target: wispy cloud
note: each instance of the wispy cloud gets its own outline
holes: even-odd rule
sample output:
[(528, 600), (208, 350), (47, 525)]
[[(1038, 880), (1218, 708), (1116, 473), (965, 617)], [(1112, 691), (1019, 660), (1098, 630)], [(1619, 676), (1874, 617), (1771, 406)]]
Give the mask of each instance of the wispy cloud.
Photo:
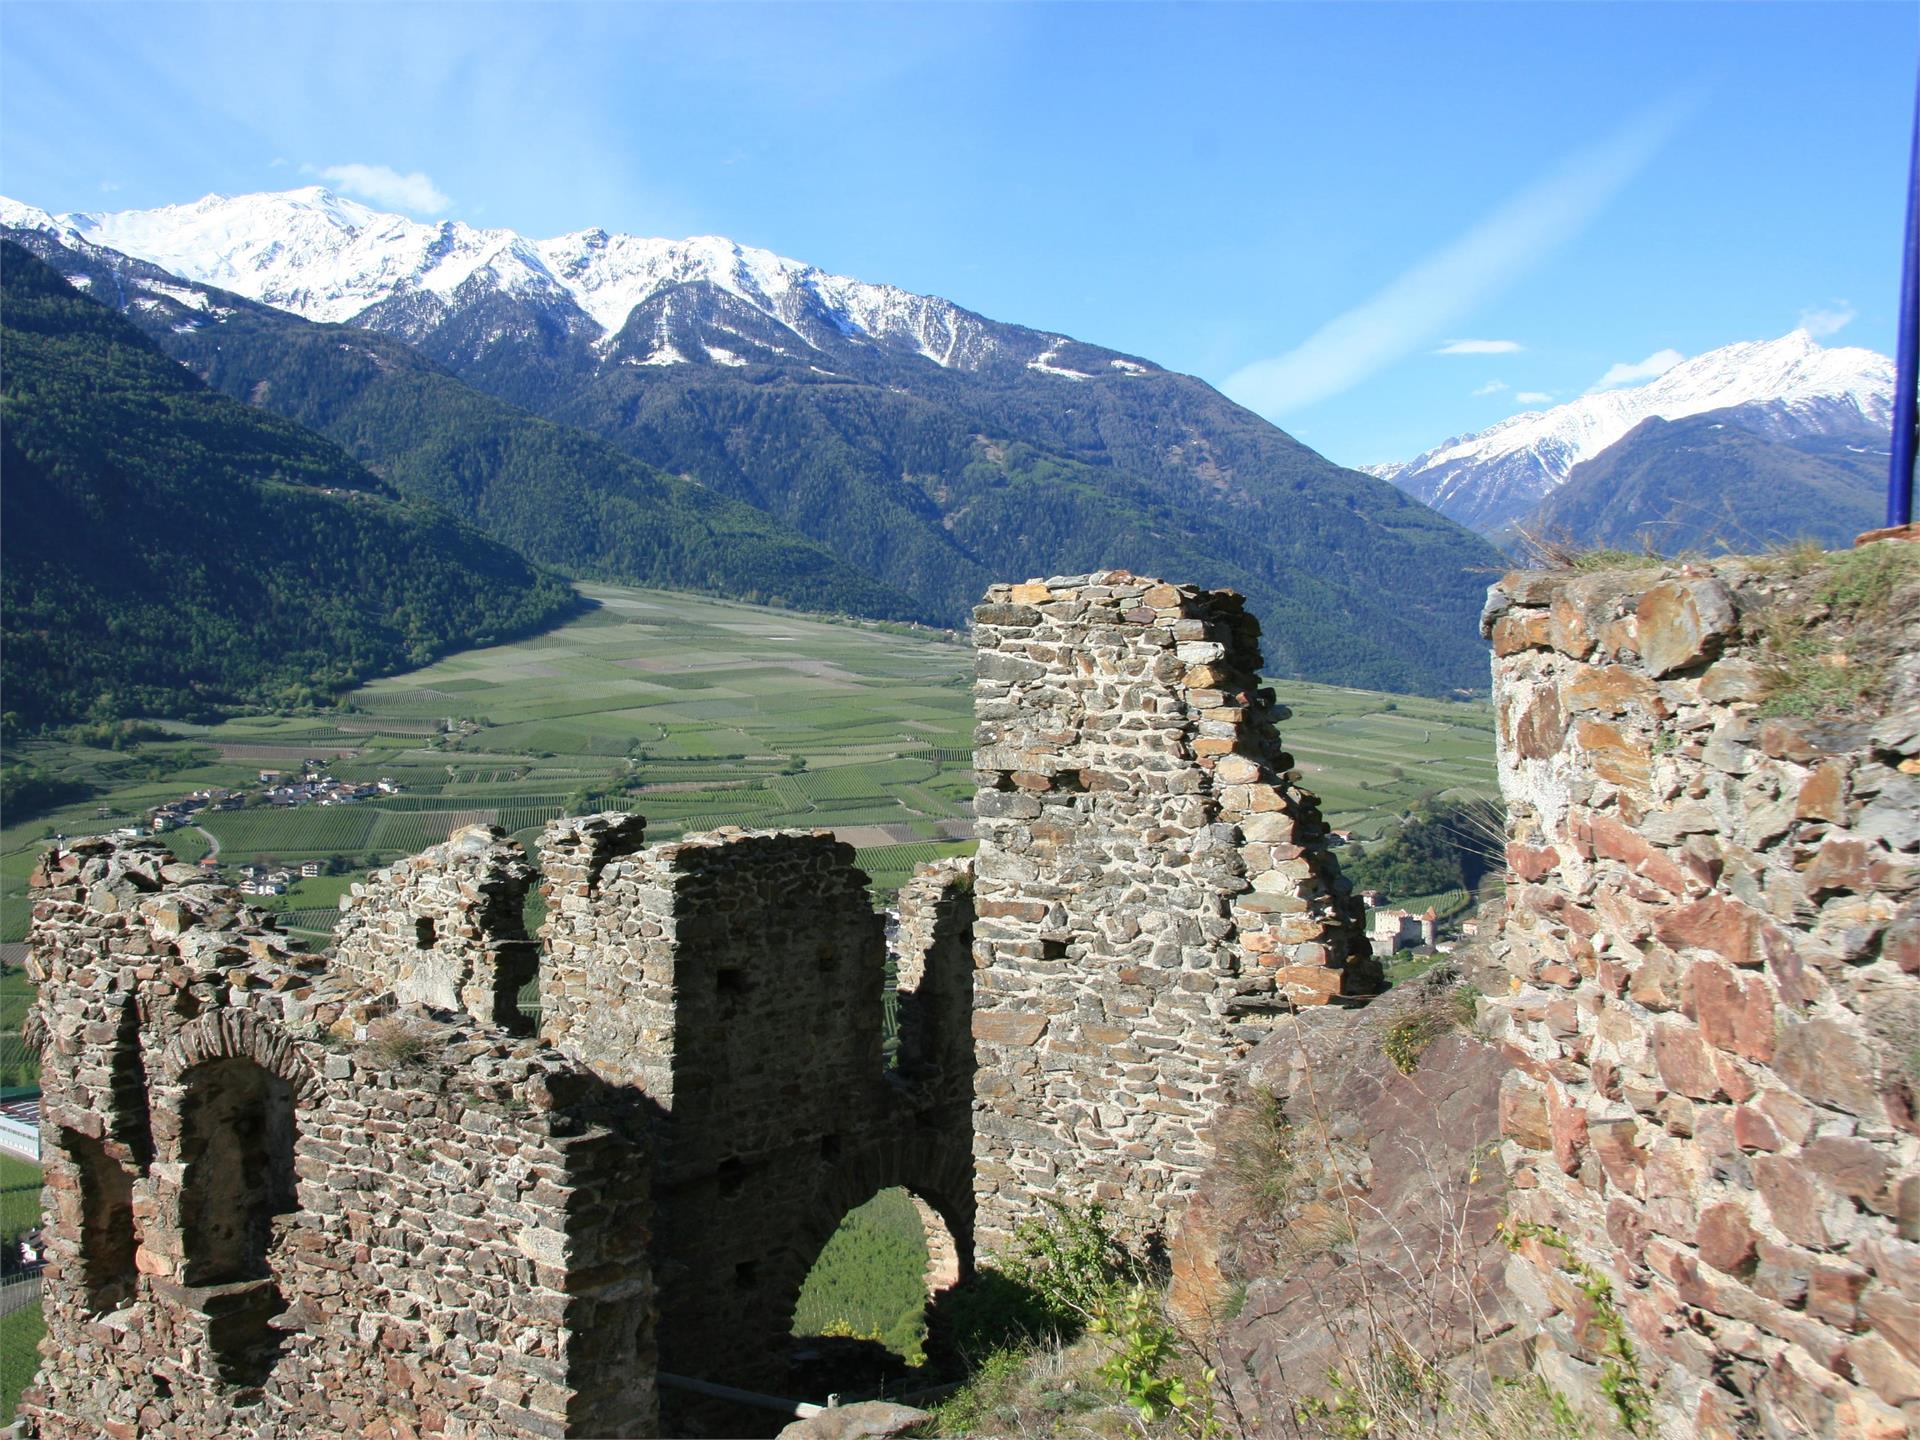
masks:
[(1639, 362), (1620, 362), (1613, 365), (1588, 389), (1590, 393), (1655, 379), (1686, 359), (1681, 352), (1668, 348), (1655, 352)]
[(1346, 390), (1435, 339), (1588, 226), (1657, 153), (1680, 122), (1681, 107), (1670, 104), (1639, 115), (1603, 141), (1570, 157), (1560, 170), (1524, 190), (1448, 246), (1415, 265), (1370, 298), (1332, 320), (1289, 353), (1249, 365), (1232, 375), (1222, 388), (1249, 407), (1270, 415), (1293, 412)]
[(1515, 353), (1525, 349), (1520, 343), (1512, 340), (1468, 339), (1457, 339), (1448, 341), (1433, 351), (1434, 355), (1485, 355)]
[(322, 167), (302, 167), (307, 173), (316, 174), (344, 192), (376, 204), (423, 215), (436, 215), (450, 208), (452, 201), (425, 173), (417, 171), (402, 174), (387, 166), (352, 163)]
[(123, 189), (120, 182), (108, 180), (100, 180), (97, 188), (103, 193), (113, 193)]
[(1506, 382), (1493, 378), (1470, 393), (1476, 398), (1488, 396), (1500, 393), (1509, 388)]
[(1803, 310), (1799, 318), (1799, 326), (1815, 337), (1824, 337), (1838, 332), (1854, 319), (1856, 312), (1849, 302), (1842, 300), (1825, 307), (1819, 307)]
[(1526, 391), (1520, 391), (1513, 396), (1515, 403), (1522, 405), (1535, 405), (1549, 403), (1554, 397), (1550, 392)]

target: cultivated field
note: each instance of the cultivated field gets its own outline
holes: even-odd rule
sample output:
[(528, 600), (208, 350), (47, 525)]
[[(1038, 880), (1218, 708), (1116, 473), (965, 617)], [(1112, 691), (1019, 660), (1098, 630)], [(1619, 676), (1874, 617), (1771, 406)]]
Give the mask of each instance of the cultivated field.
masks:
[[(200, 859), (216, 841), (220, 863), (327, 861), (355, 874), (427, 847), (464, 823), (498, 823), (529, 843), (547, 820), (579, 808), (637, 808), (660, 840), (721, 825), (830, 827), (855, 846), (877, 892), (893, 891), (919, 862), (965, 850), (970, 744), (969, 651), (961, 638), (869, 624), (823, 620), (701, 597), (586, 586), (599, 608), (547, 636), (461, 655), (357, 690), (342, 709), (315, 716), (239, 718), (210, 728), (170, 723), (171, 743), (148, 742), (137, 757), (53, 742), (31, 742), (9, 757), (97, 785), (97, 796), (0, 831), (0, 942), (21, 939), (29, 917), (25, 881), (35, 855), (53, 833), (86, 834), (137, 820), (146, 807), (205, 785), (252, 785), (261, 769), (296, 769), (305, 758), (325, 759), (340, 779), (396, 779), (404, 792), (351, 805), (226, 812), (165, 838), (184, 859)], [(1281, 732), (1336, 826), (1366, 837), (1426, 790), (1493, 790), (1489, 708), (1280, 681), (1276, 687), (1292, 713)], [(294, 928), (317, 935), (329, 930), (346, 877), (329, 874), (270, 902)], [(170, 753), (182, 766), (159, 779), (145, 777)]]

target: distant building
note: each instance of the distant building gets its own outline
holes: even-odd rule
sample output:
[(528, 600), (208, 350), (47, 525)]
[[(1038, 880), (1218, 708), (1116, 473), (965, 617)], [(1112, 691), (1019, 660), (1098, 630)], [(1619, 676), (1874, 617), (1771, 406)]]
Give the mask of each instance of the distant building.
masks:
[(1437, 928), (1437, 912), (1430, 906), (1423, 915), (1416, 916), (1400, 908), (1375, 910), (1370, 919), (1369, 937), (1375, 955), (1391, 954), (1404, 949), (1431, 948), (1435, 945)]

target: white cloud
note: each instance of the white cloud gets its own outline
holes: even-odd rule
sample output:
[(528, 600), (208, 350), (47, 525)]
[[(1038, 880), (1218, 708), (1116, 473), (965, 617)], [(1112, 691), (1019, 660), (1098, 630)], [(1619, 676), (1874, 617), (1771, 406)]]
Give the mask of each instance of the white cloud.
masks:
[(1588, 393), (1638, 383), (1656, 378), (1686, 359), (1681, 352), (1668, 348), (1655, 352), (1639, 362), (1620, 362), (1613, 365), (1590, 387)]
[(1433, 351), (1434, 355), (1476, 355), (1505, 354), (1519, 352), (1524, 348), (1519, 342), (1508, 340), (1459, 339), (1449, 341)]
[(1829, 307), (1804, 309), (1799, 318), (1799, 326), (1816, 338), (1828, 336), (1841, 330), (1855, 318), (1856, 312), (1849, 302), (1842, 300), (1833, 302)]
[(448, 209), (453, 202), (427, 175), (418, 171), (402, 174), (386, 166), (353, 163), (308, 169), (346, 193), (382, 205), (424, 215), (438, 214)]
[(119, 182), (107, 180), (98, 181), (98, 189), (103, 193), (113, 193), (122, 189), (122, 185)]
[(1493, 294), (1511, 284), (1558, 247), (1583, 231), (1658, 152), (1680, 120), (1680, 108), (1670, 105), (1642, 114), (1597, 145), (1575, 154), (1555, 173), (1525, 189), (1448, 246), (1420, 261), (1371, 297), (1335, 318), (1287, 354), (1250, 364), (1229, 377), (1222, 388), (1249, 407), (1269, 415), (1289, 413), (1345, 391), (1443, 334)]
[(1548, 403), (1554, 398), (1550, 392), (1526, 391), (1520, 391), (1515, 394), (1514, 399), (1515, 403), (1522, 405), (1532, 405)]
[(1506, 382), (1495, 379), (1487, 382), (1471, 392), (1474, 398), (1489, 396), (1500, 393), (1509, 388)]

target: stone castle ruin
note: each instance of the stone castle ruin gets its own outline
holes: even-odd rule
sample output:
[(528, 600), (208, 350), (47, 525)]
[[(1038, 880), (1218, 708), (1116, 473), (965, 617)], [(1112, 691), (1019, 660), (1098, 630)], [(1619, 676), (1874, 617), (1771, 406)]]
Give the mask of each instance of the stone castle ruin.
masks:
[[(1257, 626), (1236, 597), (1110, 573), (997, 589), (977, 614), (980, 854), (924, 868), (898, 898), (899, 1063), (881, 1055), (887, 943), (850, 848), (825, 833), (720, 831), (647, 847), (640, 817), (612, 814), (553, 822), (532, 858), (498, 832), (472, 828), (355, 888), (327, 954), (311, 954), (155, 842), (84, 841), (47, 855), (37, 874), (32, 943), (52, 1219), (44, 1367), (22, 1410), (37, 1435), (564, 1435), (660, 1433), (659, 1373), (780, 1392), (787, 1379), (788, 1331), (801, 1282), (844, 1213), (887, 1186), (910, 1190), (928, 1227), (931, 1288), (950, 1285), (1045, 1197), (1103, 1201), (1144, 1230), (1165, 1226), (1205, 1160), (1204, 1131), (1225, 1072), (1278, 1012), (1369, 988), (1368, 951), (1324, 849), (1325, 829), (1274, 735), (1272, 695), (1258, 688)], [(524, 899), (538, 883), (548, 903), (538, 936), (523, 927)], [(537, 1023), (516, 999), (537, 978)]]
[[(1213, 1124), (1244, 1057), (1298, 1007), (1361, 1003), (1380, 981), (1319, 815), (1274, 730), (1285, 713), (1259, 684), (1258, 630), (1236, 596), (1107, 573), (995, 588), (976, 612), (976, 859), (924, 867), (898, 898), (898, 1064), (882, 1059), (887, 942), (850, 848), (825, 833), (723, 830), (648, 847), (637, 815), (555, 821), (531, 857), (497, 831), (468, 830), (356, 887), (327, 954), (311, 954), (154, 842), (82, 841), (42, 861), (31, 941), (51, 1233), (42, 1370), (21, 1407), (31, 1436), (590, 1436), (686, 1433), (694, 1421), (663, 1375), (783, 1393), (799, 1285), (845, 1211), (892, 1185), (915, 1195), (930, 1239), (929, 1289), (953, 1283), (1047, 1201), (1102, 1201), (1138, 1233), (1179, 1233), (1214, 1155)], [(1500, 1062), (1498, 1146), (1516, 1254), (1498, 1253), (1511, 1354), (1601, 1415), (1625, 1334), (1660, 1434), (1886, 1436), (1920, 1432), (1920, 702), (1920, 638), (1908, 625), (1891, 714), (1850, 727), (1762, 719), (1752, 617), (1765, 613), (1766, 575), (1723, 571), (1505, 579), (1489, 605), (1511, 903), (1483, 958), (1479, 1032)], [(538, 935), (523, 925), (532, 886), (548, 901)], [(516, 997), (537, 979), (537, 1019)]]

